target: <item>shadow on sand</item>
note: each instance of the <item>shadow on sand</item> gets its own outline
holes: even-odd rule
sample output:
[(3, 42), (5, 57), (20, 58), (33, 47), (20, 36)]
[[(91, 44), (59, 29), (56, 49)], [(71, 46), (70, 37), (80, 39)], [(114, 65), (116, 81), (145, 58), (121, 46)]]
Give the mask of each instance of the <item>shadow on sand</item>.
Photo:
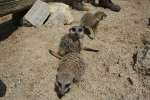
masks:
[(3, 82), (4, 81), (0, 80), (0, 97), (4, 97), (5, 96), (7, 87), (6, 86)]
[(18, 27), (13, 24), (14, 21), (12, 20), (10, 20), (5, 22), (0, 24), (0, 41), (2, 41), (8, 38), (17, 28)]

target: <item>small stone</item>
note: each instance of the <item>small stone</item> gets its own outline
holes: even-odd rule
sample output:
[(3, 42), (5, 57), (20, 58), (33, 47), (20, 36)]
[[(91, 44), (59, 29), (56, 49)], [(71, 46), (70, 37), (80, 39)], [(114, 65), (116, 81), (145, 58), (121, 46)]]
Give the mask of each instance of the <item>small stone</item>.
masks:
[(139, 77), (140, 75), (144, 86), (148, 87), (149, 89), (150, 87), (150, 45), (146, 44), (144, 47), (138, 50), (137, 55), (136, 62), (134, 63), (136, 63), (134, 67), (135, 71), (139, 74)]
[(131, 78), (129, 76), (127, 79), (130, 84), (133, 85), (133, 82)]
[(150, 73), (149, 71), (148, 73), (149, 70), (147, 69), (150, 69), (150, 46), (146, 45), (144, 48), (140, 49), (137, 55), (137, 66), (138, 64), (139, 68), (141, 68), (141, 70), (145, 71), (142, 73), (146, 73), (144, 74), (149, 73)]

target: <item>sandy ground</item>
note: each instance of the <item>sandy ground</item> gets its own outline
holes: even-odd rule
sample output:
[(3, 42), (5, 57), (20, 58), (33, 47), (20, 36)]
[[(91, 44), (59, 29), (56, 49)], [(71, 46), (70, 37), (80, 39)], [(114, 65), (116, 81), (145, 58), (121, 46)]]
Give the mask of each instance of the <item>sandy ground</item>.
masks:
[[(143, 46), (140, 38), (142, 33), (143, 34), (148, 30), (147, 23), (147, 18), (150, 17), (150, 0), (112, 0), (121, 6), (122, 10), (118, 13), (110, 11), (109, 9), (97, 8), (104, 12), (108, 15), (107, 18), (100, 22), (96, 35), (96, 39), (91, 41), (86, 36), (84, 39), (84, 44), (90, 47), (99, 49), (101, 51), (98, 53), (94, 53), (82, 51), (83, 57), (88, 66), (81, 82), (73, 87), (70, 92), (63, 97), (62, 100), (150, 100), (150, 89), (144, 86), (139, 79), (138, 75), (132, 68), (132, 56), (136, 49)], [(15, 32), (13, 26), (11, 26), (12, 31), (7, 32), (6, 36), (1, 37), (0, 46), (0, 79), (4, 81), (7, 86), (7, 91), (5, 97), (0, 98), (0, 100), (59, 100), (54, 90), (54, 84), (55, 80), (56, 70), (58, 66), (58, 60), (47, 52), (49, 48), (57, 51), (58, 45), (61, 37), (68, 32), (68, 30), (71, 25), (57, 27), (53, 27), (46, 25), (42, 25), (44, 26), (38, 28), (28, 27), (20, 27)], [(79, 21), (83, 13), (84, 12), (72, 10), (72, 12), (75, 17), (76, 21)], [(1, 35), (6, 27), (1, 27)], [(128, 80), (129, 77), (133, 82), (133, 85)]]

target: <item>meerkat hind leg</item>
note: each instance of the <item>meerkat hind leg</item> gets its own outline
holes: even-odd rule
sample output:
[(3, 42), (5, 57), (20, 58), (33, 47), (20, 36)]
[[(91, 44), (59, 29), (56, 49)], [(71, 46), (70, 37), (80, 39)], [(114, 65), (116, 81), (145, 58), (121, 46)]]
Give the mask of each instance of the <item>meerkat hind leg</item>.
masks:
[(62, 57), (55, 52), (49, 49), (49, 53), (55, 57), (59, 59), (62, 59)]

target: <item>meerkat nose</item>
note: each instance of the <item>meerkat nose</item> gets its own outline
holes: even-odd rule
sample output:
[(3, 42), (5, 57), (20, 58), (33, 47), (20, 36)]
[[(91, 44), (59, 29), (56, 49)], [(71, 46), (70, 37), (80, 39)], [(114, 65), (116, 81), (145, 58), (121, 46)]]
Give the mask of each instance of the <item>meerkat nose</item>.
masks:
[(60, 91), (58, 95), (59, 98), (61, 98), (65, 95), (64, 91)]

